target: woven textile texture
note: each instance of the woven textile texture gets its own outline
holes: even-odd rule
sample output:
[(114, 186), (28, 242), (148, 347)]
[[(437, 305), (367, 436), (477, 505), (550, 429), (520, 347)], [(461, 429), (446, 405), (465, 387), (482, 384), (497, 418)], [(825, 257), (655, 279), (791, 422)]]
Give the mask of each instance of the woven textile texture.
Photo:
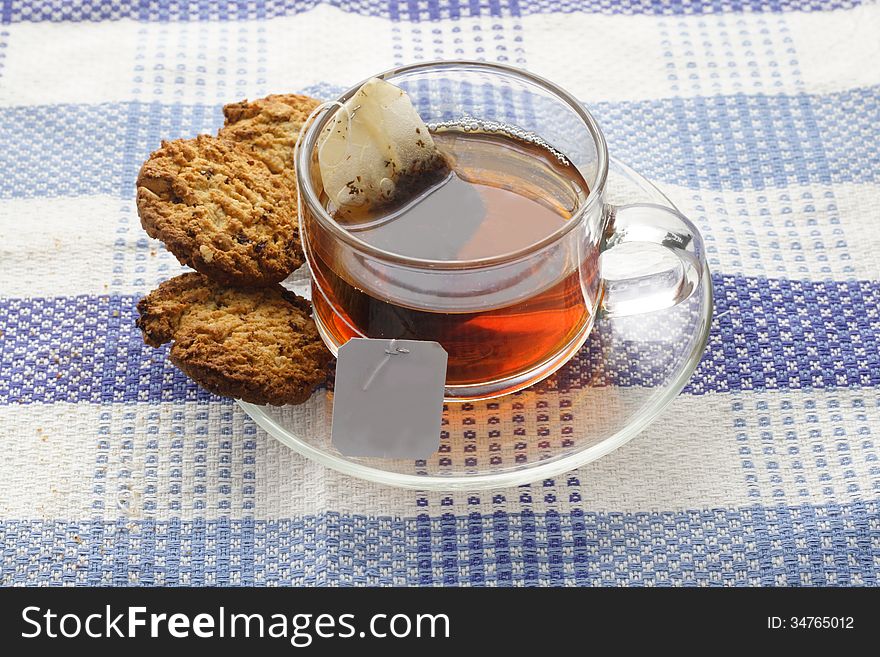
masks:
[[(880, 567), (880, 3), (857, 0), (252, 0), (246, 3), (169, 0), (147, 2), (0, 0), (0, 514), (0, 585), (876, 585)], [(161, 140), (216, 130), (222, 103), (290, 90), (326, 97), (368, 75), (402, 63), (438, 58), (477, 58), (519, 65), (560, 83), (589, 105), (607, 135), (610, 152), (659, 185), (703, 231), (715, 287), (716, 314), (706, 355), (683, 393), (651, 427), (621, 450), (565, 476), (523, 487), (479, 493), (425, 494), (350, 479), (306, 460), (271, 439), (231, 402), (201, 390), (165, 361), (165, 352), (145, 347), (133, 323), (137, 298), (181, 269), (174, 258), (141, 230), (134, 206), (134, 182), (139, 165)]]

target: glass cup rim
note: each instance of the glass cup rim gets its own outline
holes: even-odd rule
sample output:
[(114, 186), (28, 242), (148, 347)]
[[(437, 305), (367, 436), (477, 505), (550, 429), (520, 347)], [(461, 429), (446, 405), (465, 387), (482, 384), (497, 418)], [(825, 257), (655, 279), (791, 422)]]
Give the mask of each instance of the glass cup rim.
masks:
[[(392, 68), (373, 76), (383, 80), (414, 71), (435, 69), (439, 70), (466, 67), (483, 69), (493, 73), (513, 76), (534, 84), (549, 92), (573, 110), (590, 132), (597, 150), (598, 164), (594, 179), (588, 182), (589, 188), (588, 197), (571, 218), (553, 232), (535, 243), (504, 254), (467, 260), (437, 260), (412, 257), (375, 247), (339, 225), (320, 203), (311, 180), (311, 154), (321, 130), (336, 112), (329, 106), (316, 115), (301, 139), (301, 147), (296, 154), (296, 173), (298, 193), (318, 222), (335, 237), (361, 252), (386, 262), (421, 269), (444, 270), (476, 269), (513, 262), (529, 257), (558, 242), (580, 224), (602, 195), (608, 174), (608, 152), (604, 135), (589, 110), (571, 94), (547, 79), (520, 68), (504, 64), (463, 59), (426, 61)], [(366, 82), (367, 78), (345, 91), (337, 100), (344, 103)], [(305, 226), (300, 228), (305, 234)]]

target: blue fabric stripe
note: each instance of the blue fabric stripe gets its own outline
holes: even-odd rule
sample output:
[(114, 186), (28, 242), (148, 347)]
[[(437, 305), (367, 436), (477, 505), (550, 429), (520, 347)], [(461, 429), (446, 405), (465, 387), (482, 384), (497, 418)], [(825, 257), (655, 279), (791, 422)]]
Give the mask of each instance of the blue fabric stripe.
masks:
[(162, 140), (215, 131), (222, 123), (221, 107), (154, 103), (109, 103), (94, 105), (53, 105), (8, 107), (0, 109), (0, 142), (7, 146), (0, 151), (0, 170), (4, 171), (0, 185), (0, 197), (52, 197), (66, 195), (112, 194), (124, 198), (133, 198), (137, 173), (147, 155), (159, 146)]
[(74, 2), (67, 0), (2, 0), (2, 22), (92, 22), (131, 19), (142, 21), (229, 21), (262, 19), (299, 14), (322, 4), (336, 7), (350, 13), (416, 22), (464, 16), (515, 16), (546, 13), (589, 13), (633, 15), (693, 15), (740, 12), (772, 13), (790, 11), (820, 11), (851, 8), (863, 4), (864, 0), (670, 0), (659, 2), (655, 0), (565, 0), (561, 2), (548, 0), (433, 0), (425, 6), (411, 0), (250, 0), (246, 2), (215, 2), (211, 0), (140, 0), (132, 3), (119, 0), (85, 0)]
[(467, 544), (469, 557), (468, 562), (469, 576), (468, 581), (472, 584), (477, 586), (486, 584), (485, 561), (483, 555), (485, 543), (482, 528), (482, 517), (479, 513), (473, 512), (467, 516)]
[(416, 583), (420, 586), (431, 586), (435, 584), (433, 575), (431, 543), (432, 538), (431, 527), (431, 517), (426, 513), (418, 515), (415, 520), (415, 529), (417, 540), (416, 555), (419, 577)]
[[(744, 94), (595, 105), (595, 113), (608, 138), (609, 151), (650, 178), (690, 187), (717, 190), (759, 189), (809, 183), (877, 182), (880, 172), (880, 145), (876, 131), (866, 128), (880, 122), (880, 87), (876, 86), (823, 95), (748, 95)], [(756, 154), (772, 152), (773, 158), (764, 163)], [(650, 139), (646, 139), (641, 127), (650, 126)]]
[[(758, 189), (810, 183), (877, 182), (880, 178), (880, 141), (874, 126), (880, 124), (880, 85), (825, 95), (739, 95), (590, 104), (607, 135), (611, 153), (651, 179), (699, 189), (726, 190)], [(162, 140), (214, 132), (223, 121), (219, 106), (129, 102), (92, 105), (21, 106), (0, 108), (0, 141), (7, 146), (0, 153), (0, 198), (73, 196), (103, 193), (130, 199), (139, 166)], [(773, 152), (773, 158), (763, 163), (755, 153)], [(645, 138), (645, 126), (650, 126), (650, 138)]]
[[(777, 390), (880, 386), (880, 281), (814, 282), (714, 274), (716, 314), (706, 352), (684, 392), (692, 394), (749, 390)], [(47, 402), (149, 402), (218, 401), (179, 372), (166, 358), (166, 349), (155, 350), (145, 345), (136, 326), (136, 299), (130, 296), (85, 296), (69, 298), (0, 299), (0, 404)], [(559, 384), (576, 388), (581, 371), (596, 383), (609, 383), (607, 372), (596, 376), (591, 365), (598, 361), (598, 345), (593, 344), (582, 353), (583, 363)], [(615, 384), (653, 386), (654, 381), (627, 375), (626, 364), (639, 358), (636, 352), (622, 354)]]
[(441, 518), (442, 549), (443, 551), (442, 570), (443, 574), (441, 583), (445, 586), (453, 585), (457, 583), (457, 573), (459, 572), (458, 551), (458, 536), (455, 516), (450, 513), (444, 513)]
[[(520, 511), (521, 525), (521, 556), (516, 562), (522, 569), (523, 582), (527, 586), (537, 586), (540, 581), (540, 572), (538, 565), (539, 546), (536, 534), (537, 526), (534, 512), (527, 508)], [(574, 532), (575, 521), (573, 517), (572, 522)]]
[[(630, 513), (604, 512), (525, 512), (392, 518), (328, 513), (291, 519), (102, 521), (0, 520), (0, 585), (26, 584), (31, 576), (50, 584), (110, 585), (261, 584), (377, 584), (376, 572), (393, 572), (397, 582), (410, 585), (437, 583), (483, 585), (526, 584), (631, 585), (876, 585), (880, 551), (880, 503), (875, 500), (845, 504), (778, 506)], [(504, 539), (488, 545), (469, 539), (494, 533), (506, 526)], [(402, 555), (416, 567), (396, 569)], [(511, 570), (510, 553), (517, 553), (518, 571)], [(473, 566), (485, 564), (485, 575)], [(418, 531), (417, 545), (410, 539)]]

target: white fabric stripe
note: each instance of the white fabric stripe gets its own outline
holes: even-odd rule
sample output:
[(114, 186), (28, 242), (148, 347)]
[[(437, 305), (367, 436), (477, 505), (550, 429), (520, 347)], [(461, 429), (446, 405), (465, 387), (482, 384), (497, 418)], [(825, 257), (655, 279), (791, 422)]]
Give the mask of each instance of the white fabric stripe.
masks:
[(816, 183), (758, 190), (698, 190), (662, 183), (661, 188), (686, 216), (697, 224), (705, 241), (709, 264), (713, 272), (779, 278), (823, 280), (880, 280), (880, 235), (876, 229), (880, 204), (880, 184), (850, 183), (830, 185)]
[[(714, 272), (797, 279), (880, 280), (880, 235), (876, 230), (880, 185), (865, 183), (828, 186), (819, 184), (740, 191), (696, 190), (673, 185), (661, 186), (679, 208), (699, 225), (706, 244), (710, 266)], [(149, 239), (141, 228), (133, 203), (108, 196), (0, 199), (0, 259), (9, 273), (0, 284), (0, 296), (42, 297), (110, 293), (141, 295), (184, 269), (158, 241)], [(116, 253), (116, 258), (94, 258), (96, 252)]]
[[(522, 17), (526, 61), (530, 69), (555, 81), (587, 102), (614, 100), (644, 100), (673, 96), (687, 97), (739, 93), (824, 93), (880, 83), (880, 67), (854, 64), (880, 61), (880, 6), (874, 4), (848, 10), (825, 12), (766, 14), (717, 14), (709, 16), (605, 16), (577, 13), (568, 15), (540, 14)], [(836, 45), (833, 51), (828, 50), (829, 39)]]
[(877, 84), (880, 73), (880, 3), (874, 2), (864, 4), (851, 10), (826, 13), (815, 12), (786, 14), (786, 25), (790, 31), (806, 90), (813, 94)]
[(307, 13), (275, 19), (265, 23), (267, 46), (267, 89), (285, 91), (307, 88), (313, 85), (331, 84), (346, 88), (370, 76), (392, 67), (398, 63), (394, 57), (393, 23), (380, 18), (350, 14), (327, 5), (321, 5)]
[[(848, 11), (768, 14), (718, 14), (703, 16), (614, 16), (580, 13), (531, 15), (515, 19), (461, 18), (422, 25), (351, 14), (323, 4), (302, 14), (262, 21), (226, 22), (138, 23), (130, 20), (98, 23), (20, 23), (8, 26), (8, 56), (0, 82), (0, 105), (14, 105), (142, 100), (215, 103), (275, 91), (301, 89), (321, 82), (347, 86), (393, 65), (422, 58), (485, 57), (523, 65), (554, 80), (589, 102), (737, 93), (820, 93), (880, 83), (880, 67), (852, 63), (880, 60), (880, 6), (871, 3)], [(424, 42), (417, 52), (410, 46)]]
[[(158, 241), (149, 239), (142, 229), (132, 201), (126, 201), (103, 195), (98, 196), (15, 199), (0, 200), (0, 259), (6, 273), (0, 284), (0, 296), (20, 297), (72, 296), (86, 294), (95, 295), (112, 293), (131, 294), (146, 292), (157, 283), (183, 270), (177, 261)], [(95, 253), (109, 255), (96, 258)]]
[(133, 92), (133, 72), (139, 27), (136, 22), (127, 20), (116, 22), (86, 23), (23, 23), (7, 26), (3, 29), (8, 33), (5, 64), (0, 83), (0, 105), (19, 105), (79, 102), (100, 102), (125, 98), (130, 99)]
[[(254, 468), (245, 464), (254, 452), (253, 436), (244, 436), (246, 421), (252, 435), (256, 432), (246, 414), (231, 405), (164, 404), (160, 406), (118, 404), (101, 406), (82, 404), (51, 404), (0, 407), (0, 439), (9, 453), (0, 466), (0, 518), (162, 518), (199, 516), (216, 517), (227, 515), (242, 517), (249, 481), (243, 472)], [(257, 443), (270, 442), (264, 435)]]
[(5, 455), (0, 461), (0, 517), (5, 519), (20, 518), (59, 518), (88, 517), (92, 516), (93, 480), (95, 468), (95, 453), (97, 409), (89, 409), (85, 406), (55, 405), (30, 409), (26, 406), (0, 408), (0, 439)]
[(841, 223), (846, 236), (851, 260), (856, 269), (855, 278), (880, 280), (880, 224), (880, 185), (834, 185), (834, 196)]
[(71, 103), (93, 103), (134, 100), (212, 104), (259, 96), (271, 91), (289, 91), (329, 82), (346, 86), (393, 65), (390, 22), (379, 18), (356, 15), (322, 4), (309, 12), (265, 21), (142, 23), (131, 21), (68, 24), (22, 23), (9, 26), (9, 54), (0, 83), (0, 105)]
[[(500, 491), (507, 501), (497, 502), (491, 492), (480, 493), (477, 505), (468, 502), (469, 494), (430, 493), (420, 505), (420, 494), (358, 481), (308, 461), (256, 429), (237, 406), (183, 404), (98, 406), (58, 404), (49, 406), (9, 406), (0, 408), (0, 438), (6, 446), (6, 457), (0, 461), (0, 516), (7, 518), (148, 518), (237, 517), (278, 518), (325, 512), (402, 516), (520, 510), (521, 488)], [(871, 432), (871, 420), (880, 410), (880, 389), (744, 393), (679, 397), (657, 422), (623, 448), (548, 485), (532, 485), (530, 508), (539, 513), (551, 509), (564, 513), (575, 508), (630, 512), (742, 507), (755, 504), (843, 503), (876, 495), (880, 482), (877, 466), (880, 448)]]

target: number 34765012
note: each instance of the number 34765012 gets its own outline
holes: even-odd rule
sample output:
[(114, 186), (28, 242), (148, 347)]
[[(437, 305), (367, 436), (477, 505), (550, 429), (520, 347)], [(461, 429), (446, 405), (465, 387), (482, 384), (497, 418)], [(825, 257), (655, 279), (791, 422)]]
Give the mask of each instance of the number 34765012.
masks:
[(775, 616), (769, 616), (767, 619), (767, 625), (768, 629), (854, 629), (854, 618), (849, 616), (794, 616), (786, 618)]

